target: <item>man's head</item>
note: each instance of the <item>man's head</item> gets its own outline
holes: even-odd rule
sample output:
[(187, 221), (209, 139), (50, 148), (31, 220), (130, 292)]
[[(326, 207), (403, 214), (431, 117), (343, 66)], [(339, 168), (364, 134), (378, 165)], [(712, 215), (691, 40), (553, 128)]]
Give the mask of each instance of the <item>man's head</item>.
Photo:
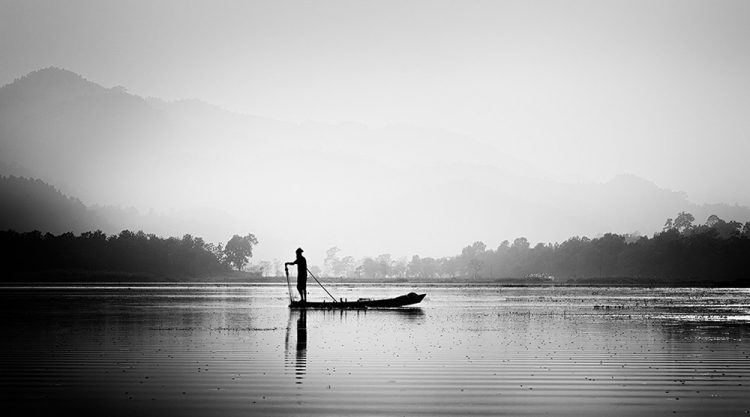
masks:
[(297, 248), (296, 253), (299, 257), (302, 254), (303, 250), (302, 248)]

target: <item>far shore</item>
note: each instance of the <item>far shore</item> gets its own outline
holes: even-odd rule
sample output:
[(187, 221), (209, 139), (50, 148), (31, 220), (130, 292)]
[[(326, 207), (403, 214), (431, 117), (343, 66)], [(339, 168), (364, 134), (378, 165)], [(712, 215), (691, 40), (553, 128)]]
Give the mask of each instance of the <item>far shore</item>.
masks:
[[(743, 288), (748, 287), (746, 279), (724, 280), (699, 279), (675, 280), (638, 277), (611, 277), (552, 280), (520, 278), (489, 278), (485, 277), (469, 278), (454, 277), (450, 278), (421, 278), (415, 277), (385, 278), (332, 277), (318, 276), (322, 283), (329, 285), (376, 285), (390, 284), (396, 286), (421, 285), (462, 285), (485, 286), (526, 287), (668, 287)], [(243, 272), (235, 272), (225, 275), (210, 277), (170, 277), (107, 271), (96, 272), (82, 271), (46, 271), (37, 273), (30, 273), (6, 277), (6, 281), (0, 282), (0, 286), (85, 285), (89, 284), (140, 285), (223, 285), (282, 284), (286, 282), (286, 277), (262, 277), (255, 273)], [(308, 279), (308, 285), (317, 285), (313, 279)], [(293, 285), (296, 281), (296, 277), (289, 277)]]

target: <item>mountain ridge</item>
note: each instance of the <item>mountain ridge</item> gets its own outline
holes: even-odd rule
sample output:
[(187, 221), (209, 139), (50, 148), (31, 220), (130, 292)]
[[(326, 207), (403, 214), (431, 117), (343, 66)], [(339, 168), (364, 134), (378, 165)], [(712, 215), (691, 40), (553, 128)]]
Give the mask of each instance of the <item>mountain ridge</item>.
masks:
[[(130, 94), (122, 87), (106, 88), (67, 70), (49, 68), (32, 73), (0, 88), (0, 174), (30, 174), (93, 206), (136, 207), (139, 212), (169, 213), (178, 210), (206, 213), (205, 208), (220, 209), (220, 220), (205, 214), (193, 219), (197, 230), (171, 230), (168, 234), (194, 233), (215, 241), (225, 238), (226, 231), (249, 230), (268, 237), (267, 258), (289, 246), (309, 245), (321, 248), (337, 246), (356, 253), (398, 252), (437, 255), (451, 253), (457, 246), (480, 239), (490, 243), (523, 235), (533, 241), (559, 241), (575, 235), (592, 236), (606, 232), (648, 234), (660, 229), (665, 219), (681, 211), (691, 211), (701, 223), (710, 214), (742, 221), (750, 220), (748, 207), (720, 203), (709, 207), (691, 203), (685, 193), (671, 191), (633, 174), (618, 175), (602, 183), (565, 183), (546, 178), (543, 169), (505, 154), (494, 147), (452, 132), (406, 126), (371, 128), (357, 124), (292, 123), (232, 112), (196, 99), (169, 101)], [(421, 248), (434, 244), (433, 254)]]

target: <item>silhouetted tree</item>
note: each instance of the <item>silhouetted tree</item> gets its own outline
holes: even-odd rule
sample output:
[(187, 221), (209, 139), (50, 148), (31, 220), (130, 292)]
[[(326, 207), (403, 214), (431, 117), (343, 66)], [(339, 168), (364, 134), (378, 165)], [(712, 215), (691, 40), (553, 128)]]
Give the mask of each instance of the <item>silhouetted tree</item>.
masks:
[(679, 231), (679, 232), (684, 233), (688, 231), (692, 228), (692, 224), (695, 219), (693, 215), (689, 213), (683, 211), (678, 214), (674, 221), (673, 227)]
[(242, 237), (238, 235), (234, 235), (227, 243), (224, 252), (229, 263), (239, 271), (247, 264), (249, 258), (252, 257), (252, 252), (253, 246), (259, 244), (257, 239), (253, 234), (249, 234)]
[(742, 229), (743, 225), (739, 222), (735, 221), (731, 221), (727, 222), (721, 219), (715, 215), (710, 215), (706, 223), (705, 227), (716, 230), (719, 236), (720, 237), (725, 239), (734, 236), (739, 237), (742, 233)]

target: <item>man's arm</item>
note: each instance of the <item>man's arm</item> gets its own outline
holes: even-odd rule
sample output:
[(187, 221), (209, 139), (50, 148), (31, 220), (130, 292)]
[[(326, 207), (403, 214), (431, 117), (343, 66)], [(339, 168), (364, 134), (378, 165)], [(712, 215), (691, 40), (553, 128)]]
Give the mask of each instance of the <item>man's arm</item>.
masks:
[(285, 263), (285, 266), (290, 265), (295, 265), (297, 264), (297, 260), (293, 261), (295, 262), (289, 262)]

